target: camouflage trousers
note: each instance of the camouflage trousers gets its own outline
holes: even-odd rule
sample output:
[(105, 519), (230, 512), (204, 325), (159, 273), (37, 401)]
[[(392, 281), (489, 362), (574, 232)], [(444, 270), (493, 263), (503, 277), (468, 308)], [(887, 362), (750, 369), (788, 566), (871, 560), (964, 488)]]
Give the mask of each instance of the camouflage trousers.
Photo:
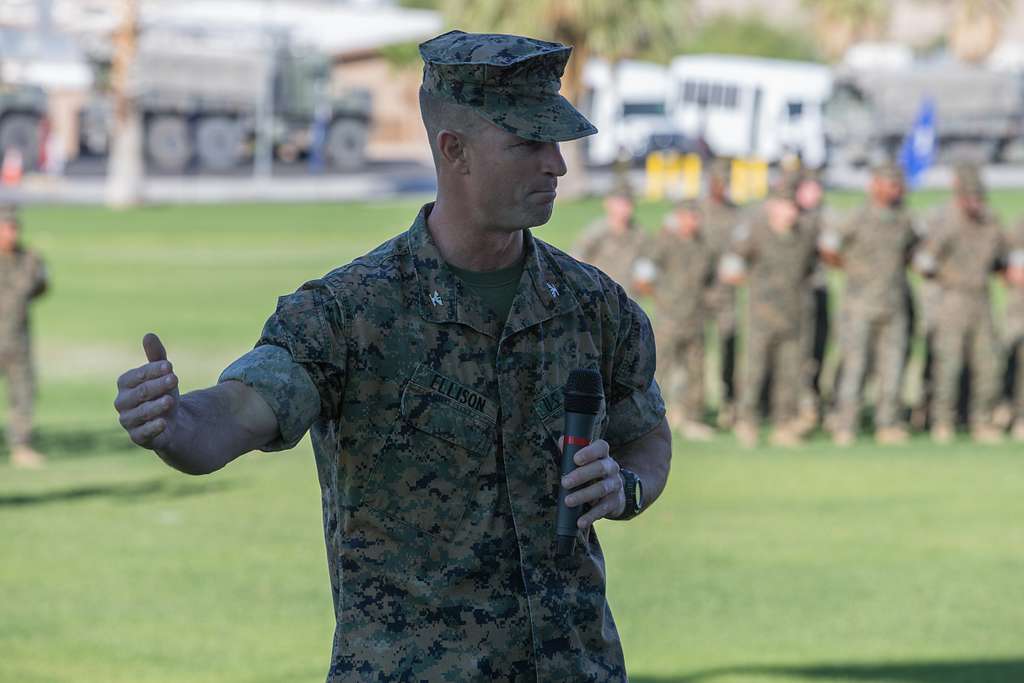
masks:
[(663, 335), (658, 338), (658, 381), (665, 394), (666, 407), (670, 416), (678, 416), (691, 421), (700, 421), (703, 417), (705, 395), (704, 378), (705, 344), (702, 335)]
[(813, 287), (808, 293), (806, 304), (805, 316), (801, 333), (802, 359), (802, 387), (800, 401), (801, 406), (813, 407), (816, 411), (820, 408), (821, 398), (820, 380), (829, 332), (828, 290), (824, 287)]
[(862, 392), (869, 371), (874, 367), (878, 390), (878, 397), (875, 414), (875, 428), (894, 427), (899, 421), (900, 402), (909, 341), (907, 315), (903, 311), (871, 315), (862, 311), (846, 311), (843, 316), (841, 336), (842, 340), (843, 368), (837, 392), (837, 429), (841, 431), (855, 431), (860, 414)]
[(955, 425), (959, 384), (965, 360), (970, 368), (970, 387), (969, 422), (972, 427), (981, 426), (990, 422), (993, 404), (997, 396), (1001, 359), (1000, 346), (996, 337), (988, 298), (954, 291), (946, 291), (942, 303), (942, 312), (935, 333), (935, 375), (934, 422), (938, 424)]
[(1015, 329), (1021, 325), (1012, 324), (1008, 326), (1006, 337), (1003, 345), (1006, 350), (1004, 358), (1004, 396), (1012, 402), (1012, 409), (1014, 421), (1024, 419), (1024, 329)]
[(34, 377), (29, 350), (24, 348), (0, 352), (0, 374), (6, 378), (9, 419), (6, 432), (8, 444), (12, 448), (29, 444), (31, 439), (34, 398)]
[(738, 417), (740, 423), (757, 424), (759, 401), (766, 383), (771, 376), (771, 414), (773, 424), (777, 426), (785, 425), (797, 417), (801, 379), (802, 339), (799, 328), (787, 330), (773, 330), (751, 318), (744, 344), (744, 363)]
[(720, 362), (720, 377), (722, 384), (722, 404), (732, 404), (736, 399), (736, 384), (735, 379), (737, 335), (736, 287), (720, 284), (708, 289), (707, 300), (716, 334), (718, 351)]

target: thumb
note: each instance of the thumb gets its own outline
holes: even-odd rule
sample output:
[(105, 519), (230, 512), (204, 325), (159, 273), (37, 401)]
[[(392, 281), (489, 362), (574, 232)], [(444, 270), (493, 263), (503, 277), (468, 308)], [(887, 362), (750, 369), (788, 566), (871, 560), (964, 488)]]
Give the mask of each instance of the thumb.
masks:
[(167, 353), (161, 341), (157, 335), (152, 333), (147, 333), (143, 339), (143, 347), (149, 362), (153, 362), (167, 360)]

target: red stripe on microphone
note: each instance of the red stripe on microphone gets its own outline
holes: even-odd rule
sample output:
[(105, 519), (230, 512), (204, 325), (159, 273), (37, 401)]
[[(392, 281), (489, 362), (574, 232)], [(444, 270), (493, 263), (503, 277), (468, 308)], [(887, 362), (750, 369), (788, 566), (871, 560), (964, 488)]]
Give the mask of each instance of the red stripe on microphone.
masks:
[(582, 437), (574, 436), (565, 436), (565, 445), (571, 445), (585, 447), (591, 443), (590, 440)]

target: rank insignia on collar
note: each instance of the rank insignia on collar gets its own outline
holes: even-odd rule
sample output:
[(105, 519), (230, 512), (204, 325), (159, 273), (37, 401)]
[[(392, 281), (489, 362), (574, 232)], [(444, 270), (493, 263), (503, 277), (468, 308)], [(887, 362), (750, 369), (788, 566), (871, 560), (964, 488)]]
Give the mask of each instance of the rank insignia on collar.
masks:
[(554, 298), (558, 298), (559, 294), (559, 291), (555, 285), (549, 282), (546, 285), (553, 299)]
[(443, 301), (438, 291), (435, 290), (433, 294), (430, 298), (431, 303), (435, 306), (439, 306), (443, 305)]

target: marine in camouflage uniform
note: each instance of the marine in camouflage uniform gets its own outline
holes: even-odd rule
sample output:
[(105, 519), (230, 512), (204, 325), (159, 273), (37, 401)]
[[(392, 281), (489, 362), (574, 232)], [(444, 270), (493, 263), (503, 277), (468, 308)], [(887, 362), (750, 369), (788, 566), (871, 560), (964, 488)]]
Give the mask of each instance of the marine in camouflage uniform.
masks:
[(828, 230), (822, 235), (821, 249), (827, 260), (845, 270), (845, 287), (841, 313), (843, 370), (838, 388), (838, 402), (834, 438), (838, 445), (852, 444), (860, 413), (861, 394), (869, 368), (874, 367), (879, 393), (875, 416), (876, 438), (882, 443), (897, 443), (906, 440), (900, 417), (900, 397), (909, 341), (909, 285), (905, 274), (917, 240), (912, 218), (903, 208), (904, 182), (902, 171), (893, 164), (884, 164), (873, 170), (869, 200), (834, 230)]
[(1007, 260), (1007, 290), (1003, 339), (1006, 356), (1005, 372), (1009, 375), (1010, 392), (1010, 419), (1012, 423), (1012, 433), (1014, 441), (1024, 441), (1024, 219), (1015, 226), (1010, 236), (1010, 250)]
[(985, 193), (978, 168), (972, 165), (959, 165), (956, 170), (954, 205), (946, 215), (945, 223), (929, 230), (928, 237), (915, 257), (915, 264), (925, 277), (935, 278), (941, 288), (941, 301), (938, 307), (935, 337), (936, 373), (932, 437), (939, 443), (951, 441), (954, 428), (959, 384), (965, 358), (971, 370), (969, 424), (976, 442), (998, 442), (1001, 434), (991, 426), (991, 413), (998, 389), (1000, 346), (994, 329), (989, 292), (990, 276), (1004, 266), (1007, 247), (1001, 224), (985, 205)]
[[(643, 481), (658, 490), (664, 485), (670, 449), (663, 402), (656, 382), (654, 333), (641, 308), (606, 275), (535, 238), (519, 221), (547, 222), (554, 198), (546, 189), (566, 169), (554, 142), (590, 135), (595, 129), (557, 93), (570, 47), (514, 36), (467, 34), (455, 30), (420, 45), (425, 64), (421, 103), (441, 102), (466, 108), (498, 127), (460, 139), (446, 125), (431, 139), (439, 176), (439, 201), (424, 206), (409, 229), (366, 255), (280, 299), (255, 348), (225, 370), (213, 391), (255, 391), (273, 411), (279, 435), (264, 450), (292, 448), (310, 429), (321, 484), (324, 526), (336, 618), (329, 681), (626, 681), (623, 653), (605, 594), (605, 563), (596, 533), (579, 533), (574, 553), (555, 557), (555, 515), (560, 476), (563, 387), (573, 369), (600, 370), (605, 398), (596, 430), (621, 463), (661, 475)], [(513, 196), (500, 209), (525, 212), (502, 229), (523, 248), (513, 265), (473, 276), (445, 261), (461, 223), (441, 219), (467, 188), (492, 198)], [(122, 392), (159, 361), (163, 351), (146, 349), (152, 364), (121, 376)], [(606, 457), (579, 468), (602, 465), (601, 487), (620, 480)], [(168, 459), (144, 426), (131, 434)], [(135, 396), (119, 393), (118, 410), (134, 411)], [(611, 514), (624, 520), (640, 511), (626, 506)], [(494, 167), (516, 172), (512, 179), (498, 178)], [(479, 229), (494, 229), (495, 211)], [(580, 450), (599, 454), (602, 441)], [(126, 430), (138, 423), (122, 411)], [(544, 196), (532, 199), (531, 181)], [(471, 157), (477, 148), (491, 156)]]
[(579, 260), (596, 266), (633, 295), (638, 294), (635, 287), (638, 262), (647, 251), (650, 236), (634, 221), (635, 201), (631, 188), (627, 182), (619, 181), (604, 200), (605, 215), (591, 223), (584, 231), (572, 250), (572, 255)]
[[(805, 318), (802, 331), (802, 372), (803, 384), (801, 389), (800, 408), (801, 431), (809, 431), (817, 426), (822, 407), (822, 395), (820, 382), (830, 326), (828, 302), (828, 288), (827, 273), (824, 263), (818, 260), (808, 279), (805, 298)], [(824, 190), (819, 169), (802, 168), (791, 181), (795, 183), (795, 196), (800, 212), (800, 221), (805, 224), (804, 230), (809, 234), (821, 235), (825, 225), (825, 210), (823, 204)]]
[[(725, 428), (731, 427), (734, 419), (736, 394), (737, 303), (735, 286), (718, 281), (707, 289), (707, 301), (716, 334), (722, 385), (720, 393), (719, 426)], [(730, 249), (733, 236), (740, 219), (741, 209), (728, 197), (729, 168), (727, 159), (716, 159), (709, 166), (707, 177), (707, 192), (700, 205), (702, 217), (702, 232), (716, 259), (720, 260)]]
[(43, 464), (44, 458), (31, 447), (34, 394), (34, 375), (32, 362), (29, 317), (29, 305), (32, 300), (44, 293), (47, 287), (46, 267), (38, 254), (23, 247), (18, 241), (20, 224), (17, 209), (12, 206), (0, 207), (0, 373), (6, 377), (10, 417), (7, 429), (7, 439), (11, 452), (12, 465), (24, 467), (34, 467)]
[(672, 213), (667, 216), (663, 229), (651, 246), (651, 259), (654, 269), (654, 280), (651, 286), (655, 309), (655, 328), (660, 360), (658, 370), (659, 383), (665, 391), (670, 425), (689, 440), (708, 440), (713, 432), (702, 423), (705, 404), (704, 379), (705, 349), (704, 336), (708, 313), (706, 292), (716, 281), (716, 251), (705, 237), (699, 205), (694, 200), (685, 200), (677, 205)]
[(779, 445), (795, 445), (800, 443), (800, 431), (796, 422), (801, 381), (802, 336), (807, 280), (817, 261), (817, 234), (800, 221), (791, 184), (780, 183), (762, 206), (738, 229), (731, 253), (723, 259), (721, 270), (723, 279), (739, 282), (741, 278), (746, 281), (748, 292), (743, 378), (736, 430), (737, 436), (744, 445), (756, 444), (759, 400), (770, 371), (772, 375), (771, 411), (774, 428), (773, 442)]

